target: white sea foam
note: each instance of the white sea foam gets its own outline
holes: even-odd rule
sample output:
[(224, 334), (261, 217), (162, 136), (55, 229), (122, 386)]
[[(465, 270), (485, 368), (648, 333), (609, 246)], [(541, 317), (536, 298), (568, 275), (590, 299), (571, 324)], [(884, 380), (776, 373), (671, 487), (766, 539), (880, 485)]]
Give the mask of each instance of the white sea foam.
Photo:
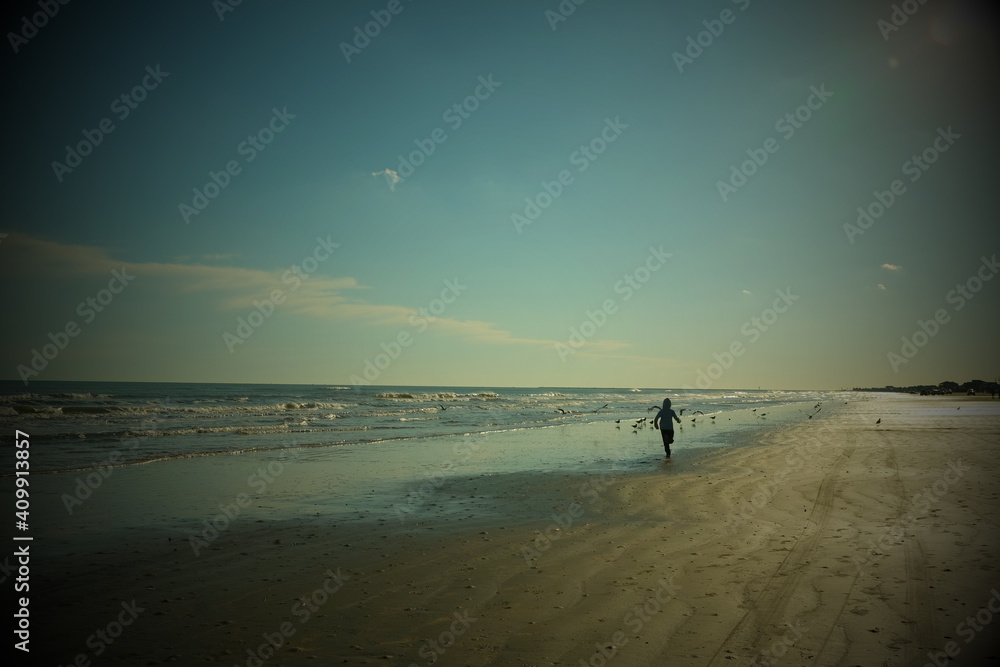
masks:
[[(256, 451), (285, 448), (291, 443), (313, 446), (362, 445), (399, 438), (443, 437), (499, 430), (548, 427), (592, 421), (634, 420), (648, 415), (648, 408), (666, 395), (673, 399), (675, 407), (715, 414), (754, 407), (822, 400), (826, 394), (813, 392), (734, 391), (593, 389), (534, 389), (365, 387), (254, 385), (221, 385), (117, 383), (95, 386), (84, 383), (66, 383), (53, 393), (25, 392), (12, 383), (0, 397), (0, 415), (31, 435), (47, 453), (37, 461), (41, 471), (64, 470), (90, 466), (118, 451), (126, 461), (164, 459), (224, 452)], [(334, 389), (341, 400), (328, 401)]]

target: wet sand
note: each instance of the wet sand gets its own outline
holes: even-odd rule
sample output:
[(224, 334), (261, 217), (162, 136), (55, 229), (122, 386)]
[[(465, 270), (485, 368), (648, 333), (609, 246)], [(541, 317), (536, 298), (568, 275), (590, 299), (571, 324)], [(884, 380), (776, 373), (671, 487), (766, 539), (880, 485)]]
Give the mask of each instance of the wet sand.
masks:
[[(757, 444), (687, 452), (680, 438), (672, 461), (658, 461), (658, 434), (641, 432), (627, 450), (616, 447), (603, 469), (590, 462), (574, 470), (530, 472), (451, 463), (455, 472), (418, 483), (387, 473), (369, 492), (318, 453), (315, 460), (286, 461), (258, 495), (248, 476), (275, 460), (180, 461), (117, 471), (46, 544), (39, 543), (33, 572), (33, 663), (45, 652), (57, 664), (128, 664), (321, 665), (325, 664), (444, 665), (658, 665), (924, 665), (936, 654), (940, 664), (989, 664), (998, 657), (1000, 578), (997, 567), (1000, 496), (1000, 400), (875, 395), (789, 425), (738, 435)], [(571, 426), (569, 442), (621, 439), (608, 423)], [(356, 503), (333, 507), (322, 496), (323, 483), (356, 483)], [(388, 450), (361, 453), (363, 465), (388, 472), (408, 459)], [(514, 456), (524, 433), (492, 435), (490, 456), (504, 448)], [(39, 477), (41, 491), (67, 486), (54, 475)], [(440, 470), (442, 451), (422, 454)], [(220, 520), (219, 497), (235, 518)]]

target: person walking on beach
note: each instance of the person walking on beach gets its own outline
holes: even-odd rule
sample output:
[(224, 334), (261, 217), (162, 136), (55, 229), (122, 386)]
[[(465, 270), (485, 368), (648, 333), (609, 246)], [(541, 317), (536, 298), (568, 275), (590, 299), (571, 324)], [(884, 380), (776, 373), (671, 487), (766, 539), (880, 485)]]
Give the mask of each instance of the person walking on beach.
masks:
[(658, 412), (654, 418), (652, 424), (653, 428), (659, 428), (663, 442), (667, 459), (671, 456), (671, 451), (670, 446), (674, 440), (673, 420), (679, 424), (681, 421), (675, 411), (671, 409), (671, 402), (669, 398), (665, 398), (663, 402), (663, 407)]

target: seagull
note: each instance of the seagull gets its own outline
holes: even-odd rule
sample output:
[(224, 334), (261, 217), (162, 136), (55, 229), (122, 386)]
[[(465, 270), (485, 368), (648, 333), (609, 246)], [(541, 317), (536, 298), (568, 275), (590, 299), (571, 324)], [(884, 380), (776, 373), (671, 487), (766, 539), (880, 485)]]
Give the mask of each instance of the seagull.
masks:
[(704, 412), (700, 410), (695, 410), (697, 411), (693, 411), (692, 414), (700, 414), (704, 415), (705, 414)]
[(617, 424), (620, 424), (621, 420), (619, 419), (617, 420), (615, 420), (616, 425)]
[(679, 412), (679, 416), (683, 416), (684, 411), (685, 413), (686, 408), (681, 408)]
[(881, 418), (880, 418), (876, 421), (876, 425), (879, 425), (881, 422)]
[(444, 411), (448, 408), (447, 407), (442, 405), (443, 404), (439, 404), (439, 408), (443, 411)]
[(711, 414), (710, 419), (714, 421), (715, 420), (717, 415), (712, 415)]

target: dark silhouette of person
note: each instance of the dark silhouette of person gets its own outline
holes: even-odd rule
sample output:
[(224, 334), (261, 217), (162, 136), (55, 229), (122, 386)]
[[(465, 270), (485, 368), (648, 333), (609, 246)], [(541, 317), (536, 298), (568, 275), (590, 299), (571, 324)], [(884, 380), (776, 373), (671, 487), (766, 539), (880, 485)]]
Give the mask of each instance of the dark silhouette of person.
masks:
[(672, 420), (681, 423), (680, 419), (674, 410), (671, 409), (671, 402), (669, 398), (664, 398), (662, 409), (658, 411), (652, 422), (653, 428), (660, 429), (666, 456), (668, 459), (671, 455), (670, 445), (674, 442), (674, 433)]

